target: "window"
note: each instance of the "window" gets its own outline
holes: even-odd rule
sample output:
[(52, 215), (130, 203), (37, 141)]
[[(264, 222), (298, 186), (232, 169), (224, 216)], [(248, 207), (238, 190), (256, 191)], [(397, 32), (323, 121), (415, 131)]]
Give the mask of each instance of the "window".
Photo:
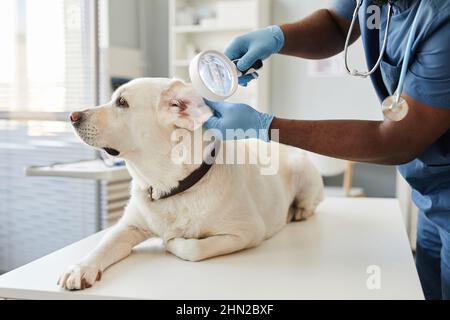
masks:
[(70, 111), (94, 105), (96, 101), (96, 38), (95, 29), (96, 21), (93, 8), (95, 1), (85, 0), (1, 0), (0, 5), (0, 12), (5, 13), (0, 20), (0, 39), (2, 39), (2, 48), (0, 55), (0, 111), (8, 112), (9, 116), (26, 113), (33, 119), (33, 114), (40, 118), (39, 114), (46, 113)]
[(24, 168), (31, 166), (41, 166), (64, 162), (73, 162), (96, 158), (96, 151), (79, 143), (67, 122), (67, 112), (95, 105), (97, 101), (97, 24), (95, 0), (0, 0), (0, 38), (2, 47), (0, 51), (0, 243), (0, 273), (15, 268), (85, 237), (97, 231), (98, 225), (101, 189), (97, 182), (85, 180), (42, 178), (32, 178), (24, 176)]

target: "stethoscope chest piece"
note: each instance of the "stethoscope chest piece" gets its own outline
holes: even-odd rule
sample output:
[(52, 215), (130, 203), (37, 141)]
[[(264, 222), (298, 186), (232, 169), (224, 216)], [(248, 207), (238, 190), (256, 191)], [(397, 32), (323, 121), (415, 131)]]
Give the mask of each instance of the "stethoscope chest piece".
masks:
[(409, 106), (406, 100), (401, 97), (399, 99), (397, 95), (392, 95), (394, 96), (390, 96), (383, 101), (382, 107), (382, 111), (385, 118), (392, 121), (400, 121), (404, 119), (407, 115), (409, 111)]
[[(382, 104), (382, 109), (385, 119), (393, 121), (401, 121), (406, 117), (409, 111), (409, 107), (407, 101), (400, 96), (403, 94), (403, 89), (411, 58), (416, 33), (421, 15), (421, 12), (428, 1), (422, 0), (419, 4), (416, 15), (412, 24), (410, 30), (407, 40), (406, 47), (397, 90), (395, 94), (385, 99)], [(388, 41), (388, 36), (393, 10), (393, 1), (388, 1), (388, 13), (384, 38), (382, 48), (378, 59), (373, 68), (367, 72), (360, 72), (355, 70), (351, 70), (348, 63), (348, 50), (352, 34), (359, 17), (359, 11), (363, 3), (363, 0), (358, 0), (356, 6), (345, 44), (344, 53), (345, 66), (348, 73), (353, 76), (363, 77), (364, 78), (372, 75), (380, 68), (383, 57), (385, 54)]]

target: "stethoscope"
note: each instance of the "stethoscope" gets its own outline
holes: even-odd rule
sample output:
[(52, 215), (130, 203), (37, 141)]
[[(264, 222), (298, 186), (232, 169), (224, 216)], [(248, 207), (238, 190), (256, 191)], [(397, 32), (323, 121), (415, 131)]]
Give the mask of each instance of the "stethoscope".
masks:
[[(382, 104), (382, 110), (385, 118), (392, 121), (401, 121), (406, 117), (409, 111), (409, 105), (401, 96), (403, 92), (405, 77), (408, 70), (414, 38), (417, 30), (419, 17), (425, 1), (420, 1), (420, 4), (409, 34), (403, 63), (400, 76), (398, 87), (394, 95), (387, 97)], [(390, 0), (388, 2), (388, 14), (385, 34), (381, 51), (378, 59), (372, 70), (365, 72), (360, 72), (355, 69), (351, 70), (348, 63), (348, 51), (352, 34), (353, 33), (358, 16), (363, 0), (356, 0), (357, 4), (353, 16), (348, 35), (346, 39), (344, 53), (345, 68), (351, 76), (366, 78), (375, 73), (380, 67), (383, 58), (386, 52), (388, 36), (393, 12), (393, 3), (396, 1)]]

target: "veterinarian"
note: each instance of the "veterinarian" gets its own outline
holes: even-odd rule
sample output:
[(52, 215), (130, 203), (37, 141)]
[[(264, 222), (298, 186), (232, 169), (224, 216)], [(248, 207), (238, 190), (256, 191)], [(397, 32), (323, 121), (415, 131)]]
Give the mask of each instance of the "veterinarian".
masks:
[[(364, 0), (361, 7), (354, 16), (358, 0), (335, 0), (332, 8), (320, 10), (296, 23), (270, 27), (253, 32), (235, 39), (225, 52), (230, 59), (239, 59), (238, 68), (245, 71), (258, 59), (266, 59), (277, 53), (309, 59), (324, 59), (344, 51), (345, 43), (350, 32), (349, 45), (361, 37), (364, 45), (369, 70), (374, 69), (370, 77), (379, 99), (383, 101), (397, 90), (408, 43), (411, 27), (416, 19), (417, 31), (411, 44), (410, 55), (403, 81), (402, 98), (409, 107), (409, 111), (401, 121), (316, 121), (286, 120), (259, 113), (248, 105), (207, 102), (215, 111), (215, 116), (206, 123), (205, 128), (220, 130), (223, 134), (228, 129), (253, 129), (265, 131), (264, 137), (270, 137), (271, 130), (279, 130), (280, 142), (326, 156), (354, 161), (386, 165), (399, 165), (399, 170), (413, 188), (413, 198), (420, 211), (418, 227), (416, 264), (426, 299), (450, 299), (450, 2), (446, 0), (413, 0), (381, 1)], [(381, 25), (377, 28), (368, 29), (370, 7), (375, 4), (381, 8)], [(354, 17), (358, 20), (351, 32), (351, 22)], [(247, 78), (240, 81), (243, 86), (253, 78)], [(420, 16), (416, 16), (421, 3), (424, 1)], [(384, 36), (387, 36), (385, 51), (383, 53)], [(386, 31), (386, 24), (390, 19), (390, 28)], [(357, 75), (356, 71), (349, 70), (353, 75)], [(355, 102), (355, 108), (361, 107)]]

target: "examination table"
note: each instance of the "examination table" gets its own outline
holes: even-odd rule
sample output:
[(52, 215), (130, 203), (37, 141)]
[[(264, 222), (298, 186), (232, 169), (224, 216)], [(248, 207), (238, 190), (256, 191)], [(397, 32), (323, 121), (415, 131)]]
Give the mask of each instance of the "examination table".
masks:
[(289, 225), (273, 238), (265, 242), (259, 247), (234, 254), (196, 263), (182, 261), (164, 250), (159, 240), (149, 240), (135, 249), (130, 257), (114, 265), (104, 273), (102, 280), (90, 289), (78, 292), (69, 292), (58, 289), (57, 279), (69, 265), (78, 261), (98, 243), (104, 232), (95, 235), (4, 275), (0, 277), (0, 298), (9, 299), (209, 299), (276, 299), (424, 299), (398, 202), (394, 199), (361, 199), (329, 198), (320, 205), (315, 216), (307, 221)]

